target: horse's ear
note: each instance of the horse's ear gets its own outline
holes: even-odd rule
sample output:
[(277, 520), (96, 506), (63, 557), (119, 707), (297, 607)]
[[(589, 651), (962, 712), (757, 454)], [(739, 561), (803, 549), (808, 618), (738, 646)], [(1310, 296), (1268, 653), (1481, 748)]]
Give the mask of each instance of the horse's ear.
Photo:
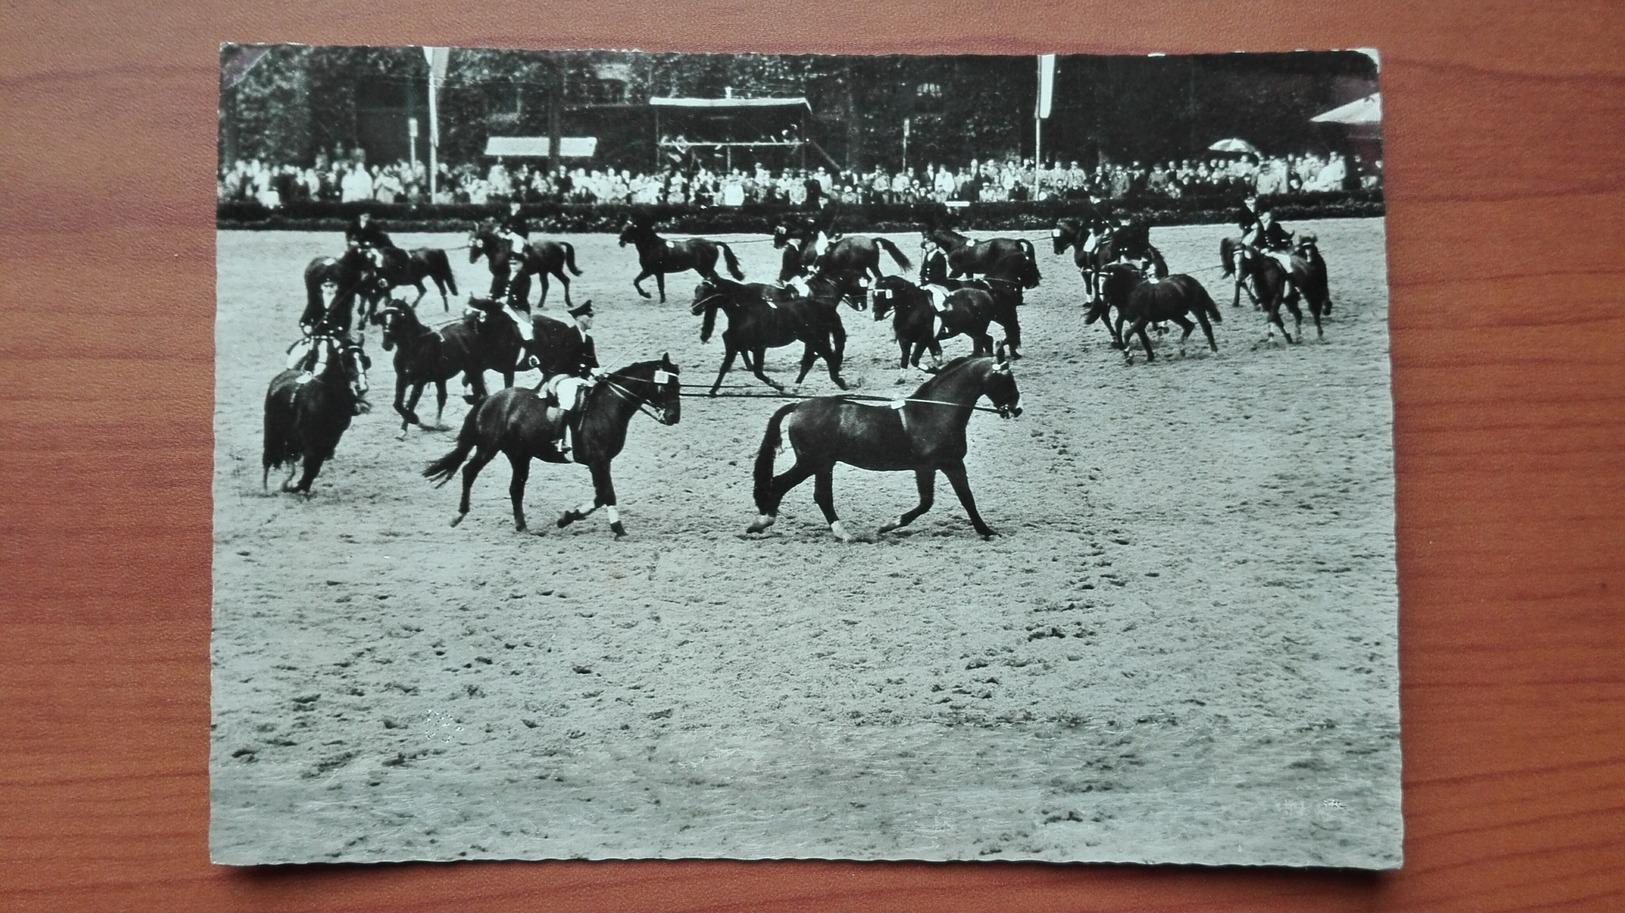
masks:
[(1004, 366), (1007, 362), (1007, 355), (1006, 344), (1002, 341), (996, 345), (995, 355), (997, 364)]

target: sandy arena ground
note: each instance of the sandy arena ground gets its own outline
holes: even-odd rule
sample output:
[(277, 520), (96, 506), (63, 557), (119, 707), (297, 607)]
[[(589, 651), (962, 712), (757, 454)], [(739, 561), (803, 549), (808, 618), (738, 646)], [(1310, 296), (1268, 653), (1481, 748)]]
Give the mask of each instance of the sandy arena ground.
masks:
[[(1125, 365), (1099, 326), (1082, 326), (1082, 280), (1037, 232), (1044, 281), (1023, 307), (1024, 359), (1014, 364), (1027, 412), (1016, 420), (973, 416), (967, 470), (984, 518), (1003, 535), (981, 541), (942, 479), (935, 507), (907, 530), (876, 538), (875, 529), (915, 504), (912, 474), (836, 470), (835, 501), (858, 543), (836, 543), (813, 502), (811, 482), (789, 493), (778, 526), (752, 537), (751, 462), (777, 400), (688, 398), (675, 428), (635, 416), (614, 473), (629, 537), (616, 541), (602, 512), (559, 532), (551, 519), (592, 496), (585, 468), (534, 464), (526, 503), (534, 534), (514, 532), (504, 459), (481, 475), (467, 521), (453, 529), (458, 483), (435, 489), (419, 471), (453, 446), (455, 430), (395, 437), (390, 361), (370, 331), (374, 412), (356, 420), (307, 499), (260, 490), (263, 392), (296, 335), (305, 263), (342, 249), (339, 234), (221, 232), (218, 242), (212, 784), (212, 854), (224, 864), (477, 858), (772, 857), (1091, 860), (1394, 867), (1401, 855), (1391, 412), (1383, 224), (1377, 219), (1295, 224), (1319, 232), (1336, 305), (1323, 342), (1265, 344), (1262, 313), (1234, 308), (1213, 264), (1224, 225), (1155, 229), (1172, 270), (1196, 275), (1222, 304), (1216, 356), (1194, 338), (1185, 359), (1167, 336), (1157, 362)], [(606, 369), (670, 353), (689, 387), (709, 386), (722, 355), (719, 340), (703, 346), (688, 308), (696, 277), (672, 276), (665, 306), (635, 295), (636, 254), (603, 235), (571, 236), (582, 270), (572, 296), (595, 301), (597, 349)], [(916, 371), (900, 386), (889, 326), (847, 309), (848, 377), (865, 393), (906, 394), (925, 378)], [(757, 236), (727, 236), (755, 281), (775, 274), (778, 253)], [(461, 289), (483, 290), (489, 273), (452, 250)], [(799, 348), (770, 352), (768, 372), (789, 383)], [(397, 244), (459, 247), (464, 236), (401, 234)], [(433, 290), (418, 309), (430, 323), (448, 321)], [(467, 410), (455, 388), (444, 421), (455, 429)], [(820, 365), (803, 392), (836, 392)], [(554, 286), (545, 313), (562, 317), (563, 294)], [(889, 235), (915, 256), (918, 236)]]

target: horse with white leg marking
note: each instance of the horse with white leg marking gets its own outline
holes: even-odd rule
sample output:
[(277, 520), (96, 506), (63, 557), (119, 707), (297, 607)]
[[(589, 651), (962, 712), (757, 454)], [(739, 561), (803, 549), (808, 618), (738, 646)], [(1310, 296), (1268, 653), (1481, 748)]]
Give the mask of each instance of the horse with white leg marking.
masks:
[(463, 485), (458, 515), (451, 523), (456, 527), (469, 512), (471, 487), (482, 468), (499, 454), (507, 455), (512, 468), (510, 494), (517, 530), (528, 529), (522, 503), (531, 459), (560, 463), (572, 461), (588, 466), (596, 493), (593, 500), (560, 515), (556, 524), (560, 529), (604, 506), (616, 538), (626, 535), (617, 510), (617, 499), (609, 467), (624, 446), (631, 416), (643, 411), (665, 426), (678, 424), (681, 412), (678, 367), (666, 356), (660, 360), (635, 363), (605, 376), (586, 396), (570, 457), (565, 457), (554, 447), (562, 411), (531, 390), (512, 386), (489, 397), (468, 413), (454, 450), (427, 466), (422, 474), (442, 486), (462, 467)]
[[(875, 471), (914, 471), (920, 503), (878, 531), (882, 534), (908, 525), (932, 507), (936, 472), (946, 475), (976, 531), (985, 538), (997, 535), (979, 515), (966, 475), (964, 460), (967, 451), (966, 426), (979, 398), (988, 397), (1002, 418), (1021, 415), (1020, 393), (1001, 347), (995, 356), (967, 356), (950, 362), (906, 400), (872, 405), (837, 396), (811, 399), (782, 407), (770, 419), (756, 459), (754, 497), (760, 515), (746, 532), (762, 532), (775, 522), (784, 494), (811, 476), (815, 479), (814, 498), (835, 536), (843, 542), (851, 539), (835, 510), (833, 499), (833, 468), (837, 462)], [(775, 453), (786, 440), (796, 462), (782, 474), (774, 475)]]

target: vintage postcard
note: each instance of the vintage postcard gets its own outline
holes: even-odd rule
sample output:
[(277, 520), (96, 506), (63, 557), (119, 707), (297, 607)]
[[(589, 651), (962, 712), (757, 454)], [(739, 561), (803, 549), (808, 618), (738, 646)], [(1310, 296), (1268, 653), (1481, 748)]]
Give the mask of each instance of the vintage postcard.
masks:
[(211, 762), (211, 857), (221, 864), (477, 859), (780, 858), (1080, 861), (1395, 868), (1403, 861), (1393, 454), (1378, 55), (1368, 50), (1173, 56), (847, 56), (226, 44), (220, 51)]

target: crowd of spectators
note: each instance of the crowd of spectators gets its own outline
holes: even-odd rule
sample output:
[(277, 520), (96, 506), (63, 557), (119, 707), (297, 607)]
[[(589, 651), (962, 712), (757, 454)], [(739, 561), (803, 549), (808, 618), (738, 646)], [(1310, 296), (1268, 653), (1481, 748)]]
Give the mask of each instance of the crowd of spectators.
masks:
[[(1085, 197), (1092, 189), (1111, 199), (1130, 200), (1208, 196), (1349, 190), (1381, 186), (1381, 163), (1335, 153), (1261, 158), (1242, 156), (1164, 162), (1105, 164), (1088, 170), (1076, 162), (1049, 162), (1036, 169), (1032, 160), (1009, 158), (952, 166), (932, 163), (891, 172), (879, 166), (861, 174), (822, 167), (773, 171), (758, 164), (746, 169), (694, 164), (653, 172), (560, 166), (554, 171), (525, 162), (496, 161), (483, 169), (472, 163), (438, 164), (433, 203), (482, 204), (517, 199), (524, 202), (737, 205), (770, 201), (814, 208), (831, 203), (882, 203), (1006, 201)], [(222, 167), (217, 188), (220, 202), (254, 200), (271, 209), (299, 201), (430, 203), (428, 171), (423, 161), (368, 165), (360, 148), (319, 153), (311, 165), (271, 164), (254, 158)]]

